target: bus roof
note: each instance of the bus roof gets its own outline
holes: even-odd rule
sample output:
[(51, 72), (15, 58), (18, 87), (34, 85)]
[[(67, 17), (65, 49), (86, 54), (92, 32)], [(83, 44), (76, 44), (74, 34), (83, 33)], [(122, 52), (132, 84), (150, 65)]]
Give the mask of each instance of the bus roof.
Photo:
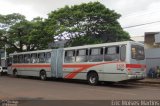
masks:
[(133, 44), (137, 44), (143, 46), (145, 45), (143, 44), (138, 42), (132, 41), (124, 41), (120, 42), (113, 42), (109, 43), (95, 44), (90, 45), (78, 46), (72, 47), (64, 48), (64, 50), (76, 49), (89, 48), (93, 48), (96, 47), (94, 48), (98, 47), (109, 46), (121, 45), (124, 45), (129, 43)]
[[(131, 43), (132, 44), (137, 44), (143, 46), (145, 45), (143, 44), (138, 42), (132, 41), (124, 41), (120, 42), (113, 42), (109, 43), (95, 44), (89, 45), (77, 46), (64, 48), (64, 50), (80, 49), (87, 48), (93, 48), (107, 46), (108, 46), (123, 45)], [(32, 51), (24, 52), (14, 53), (10, 54), (10, 56), (15, 55), (26, 54), (37, 53), (46, 52), (50, 52), (53, 50), (51, 49), (45, 49), (47, 50), (42, 50)]]
[(17, 52), (9, 54), (10, 56), (14, 55), (27, 54), (38, 53), (47, 52), (51, 52), (53, 50), (51, 49), (48, 49), (44, 50), (40, 50), (32, 51), (22, 52), (18, 52), (17, 54)]

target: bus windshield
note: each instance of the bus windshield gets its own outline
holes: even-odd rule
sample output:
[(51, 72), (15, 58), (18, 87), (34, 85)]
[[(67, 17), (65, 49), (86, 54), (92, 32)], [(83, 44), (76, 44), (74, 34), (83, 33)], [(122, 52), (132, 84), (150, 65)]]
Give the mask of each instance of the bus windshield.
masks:
[(131, 53), (132, 59), (140, 60), (144, 60), (145, 56), (144, 51), (144, 47), (137, 45), (132, 45), (131, 48)]

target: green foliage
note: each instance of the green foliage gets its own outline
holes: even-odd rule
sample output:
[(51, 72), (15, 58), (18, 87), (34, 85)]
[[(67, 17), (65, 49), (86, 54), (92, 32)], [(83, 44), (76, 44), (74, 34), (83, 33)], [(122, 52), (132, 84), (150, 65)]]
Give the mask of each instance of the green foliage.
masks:
[[(31, 21), (29, 21), (25, 20), (25, 17), (19, 14), (18, 15), (14, 14), (10, 15), (4, 16), (1, 15), (1, 24), (3, 24), (0, 31), (0, 41), (8, 45), (8, 49), (6, 49), (10, 52), (18, 51), (19, 52), (26, 51), (30, 51), (38, 49), (45, 49), (48, 47), (48, 43), (52, 41), (52, 36), (51, 36), (44, 30), (45, 24), (43, 21), (43, 19), (39, 17), (36, 18)], [(4, 17), (8, 17), (9, 18), (4, 19), (6, 18)], [(8, 21), (6, 22), (5, 20), (6, 20)]]
[(85, 45), (90, 44), (95, 44), (104, 43), (99, 39), (94, 39), (89, 36), (81, 36), (79, 37), (73, 38), (70, 40), (68, 41), (70, 42), (67, 42), (66, 46), (70, 46), (68, 47), (73, 46)]
[(5, 29), (6, 30), (11, 26), (21, 21), (24, 21), (25, 20), (25, 16), (22, 15), (17, 13), (13, 13), (13, 14), (4, 15), (0, 15), (0, 28), (4, 30)]
[[(5, 47), (5, 43), (1, 41), (0, 42), (0, 49)], [(0, 38), (4, 33), (4, 31), (2, 30), (0, 30)]]
[(25, 16), (24, 16), (20, 14), (15, 13), (11, 14), (5, 15), (0, 15), (0, 41), (1, 45), (0, 43), (0, 48), (4, 48), (7, 43), (8, 45), (9, 47), (9, 45), (13, 47), (14, 46), (16, 45), (12, 44), (12, 42), (9, 42), (8, 37), (8, 30), (9, 30), (11, 26), (15, 25), (15, 24), (20, 22), (24, 20), (25, 20)]
[[(79, 45), (96, 43), (109, 42), (119, 41), (128, 40), (130, 38), (127, 32), (123, 31), (123, 30), (117, 20), (120, 18), (120, 15), (113, 11), (107, 8), (102, 4), (98, 2), (91, 2), (89, 3), (84, 3), (80, 5), (76, 5), (69, 7), (70, 6), (66, 6), (50, 13), (48, 18), (46, 21), (47, 25), (46, 27), (46, 31), (51, 34), (56, 36), (59, 39), (57, 40), (67, 39), (69, 38), (70, 40), (67, 46), (73, 46), (78, 44)], [(89, 38), (91, 40), (86, 40)]]
[(28, 40), (30, 44), (34, 44), (34, 49), (44, 49), (48, 48), (48, 43), (53, 42), (54, 40), (52, 36), (53, 35), (48, 34), (45, 30), (44, 27), (45, 29), (46, 24), (44, 23), (42, 18), (39, 17), (34, 19), (33, 18), (32, 23), (31, 21), (33, 27), (31, 31), (30, 30), (30, 35), (28, 36)]

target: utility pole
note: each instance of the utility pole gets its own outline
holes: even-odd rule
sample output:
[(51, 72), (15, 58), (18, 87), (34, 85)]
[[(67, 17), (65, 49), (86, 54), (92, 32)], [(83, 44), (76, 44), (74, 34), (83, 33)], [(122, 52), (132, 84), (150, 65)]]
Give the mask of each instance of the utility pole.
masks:
[(1, 65), (1, 55), (2, 49), (0, 49), (0, 67)]

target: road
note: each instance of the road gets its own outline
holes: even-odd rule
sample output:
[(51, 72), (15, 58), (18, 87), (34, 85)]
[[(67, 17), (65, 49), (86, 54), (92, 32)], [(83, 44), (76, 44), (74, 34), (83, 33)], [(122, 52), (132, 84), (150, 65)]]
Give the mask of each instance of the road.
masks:
[(105, 84), (98, 86), (91, 86), (86, 83), (77, 81), (52, 81), (54, 80), (43, 81), (33, 78), (16, 78), (5, 76), (0, 76), (0, 99), (13, 99), (32, 100), (81, 100), (111, 100), (116, 99), (120, 100), (137, 99), (135, 100), (141, 99), (146, 100), (150, 99), (152, 100), (159, 99), (160, 97), (160, 87), (155, 87), (138, 85), (127, 84), (129, 85), (123, 84), (109, 85)]

